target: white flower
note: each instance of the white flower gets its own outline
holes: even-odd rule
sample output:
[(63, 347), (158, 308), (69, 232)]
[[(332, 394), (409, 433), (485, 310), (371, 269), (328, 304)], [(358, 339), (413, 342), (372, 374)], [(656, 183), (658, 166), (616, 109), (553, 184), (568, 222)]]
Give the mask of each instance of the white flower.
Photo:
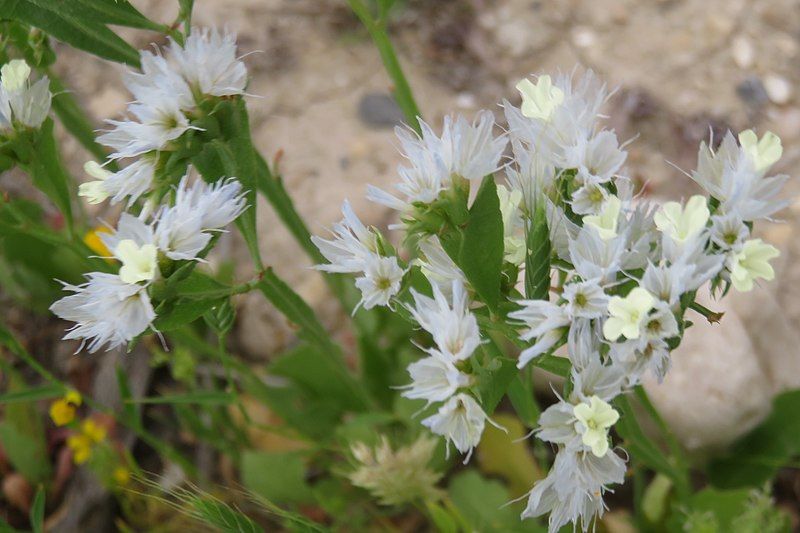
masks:
[(140, 196), (151, 190), (155, 175), (155, 162), (153, 158), (146, 156), (142, 156), (126, 167), (114, 173), (107, 170), (94, 161), (89, 161), (84, 165), (84, 169), (95, 181), (85, 182), (79, 186), (79, 196), (85, 197), (90, 204), (98, 204), (111, 197), (111, 203), (115, 204), (128, 197), (127, 205), (131, 206)]
[(576, 179), (581, 183), (603, 183), (611, 180), (624, 164), (627, 156), (626, 152), (620, 149), (617, 137), (612, 131), (605, 130), (598, 133), (589, 139), (582, 137), (577, 138), (575, 144), (565, 147), (561, 168), (577, 169)]
[(598, 279), (600, 284), (614, 281), (617, 273), (622, 267), (621, 261), (625, 250), (625, 239), (619, 237), (607, 240), (602, 238), (598, 232), (591, 228), (580, 228), (577, 238), (569, 238), (568, 242), (569, 258), (576, 271), (583, 279)]
[(372, 201), (403, 212), (411, 211), (415, 202), (430, 203), (437, 199), (440, 193), (451, 186), (451, 177), (455, 175), (470, 180), (479, 180), (499, 169), (499, 162), (507, 142), (504, 136), (495, 138), (492, 133), (494, 122), (493, 115), (487, 111), (480, 111), (471, 125), (462, 115), (454, 119), (451, 115), (445, 118), (441, 137), (437, 136), (429, 125), (420, 120), (421, 136), (406, 128), (396, 128), (395, 132), (400, 141), (403, 154), (411, 165), (397, 168), (402, 181), (394, 187), (406, 198), (401, 199), (374, 186), (368, 188), (367, 197)]
[(431, 283), (436, 285), (441, 292), (447, 297), (451, 297), (453, 281), (459, 281), (463, 286), (467, 284), (466, 276), (450, 257), (444, 250), (439, 239), (436, 235), (430, 235), (419, 241), (418, 245), (420, 256), (415, 261), (425, 276)]
[(548, 152), (538, 147), (530, 146), (514, 138), (511, 143), (513, 154), (513, 164), (506, 167), (506, 175), (511, 189), (522, 192), (522, 208), (529, 213), (533, 212), (541, 196), (547, 194), (552, 190), (556, 175), (555, 166)]
[(190, 110), (194, 108), (195, 104), (191, 89), (181, 73), (162, 56), (146, 51), (140, 51), (141, 73), (131, 70), (125, 72), (123, 78), (124, 84), (134, 97), (135, 101), (145, 105), (166, 99), (174, 100), (182, 110)]
[(87, 275), (88, 282), (78, 286), (65, 284), (65, 290), (75, 293), (59, 300), (50, 307), (51, 311), (61, 318), (76, 323), (67, 332), (64, 339), (83, 339), (79, 352), (88, 341), (88, 350), (93, 353), (102, 347), (107, 346), (109, 350), (128, 343), (147, 329), (155, 318), (155, 314), (145, 288), (137, 284), (127, 283), (115, 275), (95, 272)]
[(609, 195), (602, 207), (598, 215), (588, 215), (583, 217), (584, 225), (593, 228), (603, 240), (610, 240), (617, 236), (618, 223), (622, 205), (620, 200), (617, 196)]
[(194, 28), (182, 47), (172, 40), (168, 52), (168, 59), (176, 64), (178, 68), (193, 89), (205, 95), (218, 96), (229, 96), (243, 94), (247, 81), (247, 71), (245, 65), (236, 55), (236, 35), (229, 32), (220, 33), (216, 28)]
[(52, 97), (49, 88), (49, 79), (45, 76), (32, 84), (28, 81), (32, 70), (24, 60), (12, 60), (0, 69), (0, 120), (0, 129), (10, 129), (15, 120), (28, 128), (37, 128), (41, 126), (49, 113)]
[(445, 401), (454, 394), (459, 388), (469, 386), (471, 377), (460, 372), (448, 357), (435, 350), (430, 350), (431, 355), (425, 358), (410, 364), (407, 369), (413, 383), (401, 388), (405, 389), (401, 396), (411, 399), (423, 399), (429, 403)]
[(440, 352), (455, 361), (467, 359), (481, 343), (480, 334), (475, 316), (469, 310), (469, 302), (463, 286), (459, 281), (452, 281), (452, 306), (437, 285), (433, 285), (433, 300), (412, 290), (415, 305), (408, 308), (416, 322), (424, 329), (430, 333)]
[[(747, 148), (738, 146), (732, 134), (728, 132), (716, 152), (712, 151), (705, 143), (701, 143), (698, 155), (698, 168), (692, 175), (693, 179), (721, 203), (718, 209), (719, 214), (734, 213), (745, 221), (749, 221), (768, 217), (788, 205), (788, 201), (777, 198), (788, 177), (784, 175), (765, 177), (757, 169), (758, 158), (747, 152)], [(767, 157), (775, 151), (774, 147), (765, 146)], [(749, 135), (744, 135), (747, 140)]]
[(769, 260), (778, 257), (781, 253), (773, 246), (765, 243), (760, 239), (752, 239), (745, 242), (740, 250), (731, 257), (729, 266), (731, 282), (736, 290), (743, 292), (747, 292), (753, 289), (754, 281), (759, 278), (768, 281), (774, 279), (774, 268), (769, 264)]
[(459, 393), (450, 398), (447, 402), (438, 409), (437, 413), (423, 420), (422, 425), (429, 428), (433, 433), (445, 437), (448, 442), (448, 449), (451, 442), (459, 452), (467, 454), (464, 463), (468, 462), (475, 447), (479, 444), (485, 425), (486, 420), (495, 425), (487, 416), (474, 398), (464, 393)]
[(345, 200), (342, 206), (343, 220), (333, 225), (332, 232), (336, 238), (329, 240), (315, 236), (311, 237), (312, 241), (330, 264), (318, 265), (314, 268), (328, 272), (347, 273), (363, 272), (370, 257), (377, 254), (377, 236), (362, 223), (351, 207), (349, 201)]
[(107, 120), (106, 122), (115, 127), (97, 138), (98, 142), (115, 150), (110, 156), (112, 159), (133, 158), (152, 151), (160, 151), (168, 148), (169, 144), (191, 128), (188, 120), (181, 110), (178, 101), (170, 95), (164, 95), (157, 101), (152, 101), (145, 104), (136, 103), (129, 105), (128, 109), (136, 120)]
[(654, 221), (656, 226), (662, 233), (666, 234), (675, 242), (682, 244), (698, 235), (705, 227), (710, 215), (706, 198), (700, 195), (694, 195), (689, 200), (684, 209), (679, 202), (667, 202), (654, 214)]
[(362, 297), (359, 306), (363, 305), (364, 309), (370, 309), (377, 305), (384, 306), (388, 305), (392, 297), (398, 293), (405, 272), (398, 264), (396, 257), (381, 257), (373, 254), (366, 263), (364, 275), (356, 279), (355, 286), (361, 291)]
[(768, 132), (759, 140), (757, 136), (753, 130), (746, 130), (739, 133), (738, 137), (740, 144), (744, 151), (753, 163), (756, 171), (760, 173), (764, 172), (781, 158), (783, 151), (780, 138), (772, 132)]
[(597, 457), (603, 457), (609, 450), (608, 437), (608, 429), (614, 425), (619, 418), (619, 413), (607, 403), (596, 396), (591, 396), (588, 403), (582, 402), (574, 406), (573, 413), (578, 422), (578, 431), (581, 435), (582, 443), (590, 448), (592, 453)]
[(555, 533), (570, 522), (577, 528), (579, 521), (581, 529), (584, 533), (589, 530), (595, 517), (603, 514), (605, 510), (603, 497), (608, 485), (623, 483), (626, 468), (624, 462), (616, 453), (607, 453), (601, 457), (588, 453), (578, 452), (561, 449), (557, 455), (553, 466), (545, 479), (538, 481), (530, 493), (527, 506), (521, 515), (523, 519), (536, 517), (549, 513), (548, 524), (548, 533)]
[(108, 233), (106, 232), (100, 233), (101, 240), (108, 249), (112, 251), (117, 259), (124, 262), (122, 257), (116, 255), (115, 251), (123, 241), (130, 241), (140, 248), (149, 245), (155, 245), (156, 239), (152, 226), (146, 223), (141, 219), (128, 213), (122, 213), (119, 220), (115, 231)]
[(190, 185), (188, 175), (181, 180), (175, 194), (175, 205), (162, 209), (156, 216), (155, 237), (158, 248), (169, 258), (175, 260), (194, 260), (208, 244), (211, 239), (209, 232), (219, 230), (237, 218), (246, 207), (246, 200), (241, 192), (241, 185), (233, 178), (220, 180), (211, 185), (199, 180)]
[(667, 302), (659, 301), (654, 303), (652, 310), (649, 315), (645, 318), (642, 329), (643, 333), (642, 338), (646, 341), (657, 339), (668, 339), (679, 335), (679, 327), (676, 319)]
[(610, 193), (600, 184), (589, 182), (578, 188), (572, 196), (571, 205), (573, 212), (580, 215), (595, 215), (600, 213)]
[(565, 328), (570, 324), (571, 320), (569, 315), (564, 307), (545, 300), (522, 300), (517, 302), (523, 308), (509, 313), (509, 318), (520, 321), (525, 327), (520, 335), (521, 339), (527, 341), (536, 339), (535, 343), (521, 352), (516, 366), (521, 369), (534, 358), (550, 350), (562, 338)]
[(536, 85), (528, 79), (524, 79), (517, 83), (516, 88), (522, 96), (522, 101), (521, 110), (523, 115), (529, 118), (534, 118), (544, 121), (548, 121), (557, 107), (564, 101), (564, 92), (559, 88), (552, 85), (552, 81), (550, 75), (543, 75), (538, 77)]
[(711, 217), (711, 241), (723, 250), (729, 250), (738, 249), (750, 235), (750, 230), (740, 217), (735, 213), (729, 213), (725, 215), (716, 215)]
[(621, 336), (631, 339), (639, 338), (641, 325), (655, 304), (655, 299), (645, 288), (635, 287), (626, 297), (612, 296), (608, 305), (609, 317), (603, 325), (603, 333), (605, 338), (610, 341), (615, 341)]
[(608, 303), (608, 297), (598, 282), (598, 280), (588, 280), (586, 281), (571, 282), (564, 286), (562, 296), (567, 301), (567, 313), (572, 318), (600, 318), (605, 313)]

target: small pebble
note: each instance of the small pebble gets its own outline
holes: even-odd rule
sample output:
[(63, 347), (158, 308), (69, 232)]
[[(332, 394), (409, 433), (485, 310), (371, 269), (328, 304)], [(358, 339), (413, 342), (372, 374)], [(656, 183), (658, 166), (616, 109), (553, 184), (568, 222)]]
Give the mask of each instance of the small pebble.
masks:
[(372, 92), (364, 95), (359, 102), (358, 107), (358, 115), (362, 122), (371, 127), (376, 128), (391, 128), (402, 123), (404, 119), (403, 113), (393, 97), (388, 94), (379, 92)]
[(778, 105), (784, 105), (791, 99), (792, 93), (792, 87), (790, 82), (785, 78), (778, 75), (770, 74), (765, 77), (764, 82), (764, 87), (769, 98), (772, 102)]
[(588, 48), (594, 45), (596, 41), (596, 35), (590, 28), (584, 27), (577, 27), (573, 29), (572, 36), (573, 43), (580, 48)]
[(758, 77), (750, 76), (740, 83), (736, 88), (737, 95), (748, 105), (752, 107), (761, 107), (770, 100), (763, 83)]
[(731, 51), (735, 62), (740, 69), (749, 69), (753, 64), (755, 57), (755, 50), (750, 40), (744, 36), (737, 36), (733, 41)]

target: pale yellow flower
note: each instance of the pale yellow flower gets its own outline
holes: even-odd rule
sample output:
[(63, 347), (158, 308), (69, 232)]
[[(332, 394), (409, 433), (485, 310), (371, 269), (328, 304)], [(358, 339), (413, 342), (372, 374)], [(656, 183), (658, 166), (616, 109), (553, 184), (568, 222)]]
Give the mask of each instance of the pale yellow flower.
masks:
[(592, 453), (598, 457), (603, 457), (607, 452), (609, 447), (608, 438), (609, 428), (614, 425), (619, 418), (619, 413), (611, 407), (611, 405), (596, 396), (589, 397), (589, 403), (584, 402), (574, 406), (573, 413), (581, 425), (581, 435), (583, 444), (591, 448)]
[(519, 82), (516, 87), (522, 97), (521, 111), (524, 116), (548, 121), (557, 107), (564, 101), (564, 92), (559, 88), (552, 85), (552, 81), (550, 75), (541, 75), (537, 80), (536, 85), (528, 79), (524, 79)]
[(595, 215), (588, 215), (583, 217), (584, 225), (588, 225), (597, 231), (600, 237), (604, 240), (609, 240), (617, 236), (617, 229), (619, 216), (621, 209), (621, 200), (616, 196), (610, 195), (603, 204), (599, 214)]
[(31, 73), (31, 67), (23, 60), (15, 59), (2, 66), (0, 69), (1, 82), (4, 89), (10, 92), (19, 91), (24, 87)]
[(765, 171), (781, 158), (783, 149), (780, 138), (772, 132), (768, 132), (759, 140), (757, 136), (753, 130), (748, 129), (740, 133), (738, 137), (740, 144), (753, 163), (757, 172), (761, 172)]
[(693, 195), (683, 208), (679, 202), (667, 202), (654, 214), (654, 221), (659, 231), (668, 235), (677, 243), (683, 243), (700, 233), (707, 224), (710, 214), (705, 196), (700, 195)]
[(606, 339), (613, 342), (622, 336), (628, 339), (638, 339), (640, 334), (640, 325), (656, 302), (655, 298), (646, 290), (640, 287), (636, 287), (624, 298), (615, 295), (609, 300), (608, 309), (610, 316), (603, 325), (603, 332)]
[(150, 281), (154, 279), (157, 271), (157, 257), (158, 249), (152, 244), (147, 244), (140, 246), (134, 241), (130, 239), (123, 239), (114, 250), (114, 254), (123, 264), (119, 271), (119, 277), (123, 282), (132, 284), (144, 281)]
[(774, 279), (775, 274), (773, 268), (768, 261), (781, 255), (778, 249), (771, 245), (765, 243), (760, 239), (752, 239), (745, 242), (741, 250), (733, 256), (730, 271), (731, 281), (735, 289), (742, 292), (747, 292), (753, 289), (754, 281), (759, 278), (768, 281)]

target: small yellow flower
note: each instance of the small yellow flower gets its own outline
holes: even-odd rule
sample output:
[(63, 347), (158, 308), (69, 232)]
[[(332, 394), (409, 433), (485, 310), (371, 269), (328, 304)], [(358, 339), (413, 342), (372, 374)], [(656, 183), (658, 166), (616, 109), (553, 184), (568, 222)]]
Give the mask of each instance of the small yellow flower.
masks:
[(79, 465), (84, 463), (91, 457), (92, 443), (90, 438), (83, 434), (75, 434), (67, 437), (67, 446), (72, 450), (74, 463)]
[(82, 401), (80, 394), (73, 390), (66, 392), (64, 397), (52, 403), (49, 411), (50, 417), (57, 426), (65, 426), (74, 420), (76, 412), (76, 408), (81, 405)]
[(99, 425), (91, 419), (85, 419), (81, 425), (81, 433), (93, 443), (99, 443), (105, 440), (107, 433), (105, 428)]
[(588, 215), (583, 217), (584, 224), (590, 226), (595, 229), (603, 240), (610, 240), (617, 236), (617, 229), (619, 216), (621, 209), (621, 200), (616, 196), (610, 195), (604, 203), (598, 215)]
[[(100, 237), (100, 233), (110, 233), (109, 229), (103, 226), (98, 226), (98, 227), (90, 231), (85, 235), (83, 240), (87, 247), (101, 257), (109, 257), (113, 254), (104, 244)], [(109, 262), (113, 262), (110, 259)]]
[(127, 485), (130, 482), (131, 476), (129, 469), (123, 466), (119, 466), (113, 470), (112, 477), (113, 479), (118, 485), (123, 486)]

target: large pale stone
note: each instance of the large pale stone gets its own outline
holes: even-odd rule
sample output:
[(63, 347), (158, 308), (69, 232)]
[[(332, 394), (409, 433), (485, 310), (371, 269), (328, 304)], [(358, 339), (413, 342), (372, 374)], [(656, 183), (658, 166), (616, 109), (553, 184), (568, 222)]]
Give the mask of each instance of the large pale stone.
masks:
[(702, 452), (722, 448), (757, 425), (769, 411), (774, 388), (763, 369), (747, 330), (729, 300), (716, 302), (700, 295), (701, 303), (712, 309), (725, 312), (723, 320), (718, 324), (710, 324), (701, 316), (689, 310), (695, 325), (688, 330), (680, 347), (673, 352), (672, 367), (662, 385), (651, 379), (645, 380), (645, 387), (653, 402), (681, 442), (689, 451)]

